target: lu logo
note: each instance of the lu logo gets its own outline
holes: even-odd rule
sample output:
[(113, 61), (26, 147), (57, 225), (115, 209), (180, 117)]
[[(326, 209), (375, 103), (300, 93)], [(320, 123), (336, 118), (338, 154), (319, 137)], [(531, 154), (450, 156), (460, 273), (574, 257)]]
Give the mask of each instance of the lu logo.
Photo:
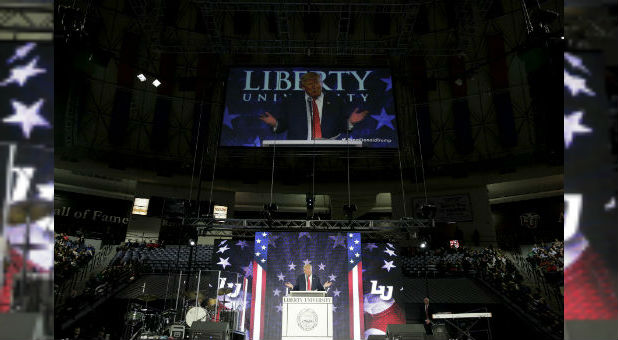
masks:
[[(380, 285), (378, 290), (378, 281), (376, 280), (371, 280), (372, 285), (371, 292), (372, 295), (380, 295), (380, 298), (385, 301), (390, 300), (392, 297), (393, 290), (393, 286), (388, 286)], [(386, 290), (388, 292), (385, 296), (384, 294)]]
[[(228, 283), (227, 286), (230, 288), (235, 287), (234, 291), (231, 293), (229, 295), (230, 298), (235, 298), (239, 295), (241, 287), (241, 284), (237, 283), (236, 284), (232, 283)], [(223, 277), (221, 279), (220, 277), (219, 289), (223, 288), (227, 285), (226, 284), (227, 278)]]

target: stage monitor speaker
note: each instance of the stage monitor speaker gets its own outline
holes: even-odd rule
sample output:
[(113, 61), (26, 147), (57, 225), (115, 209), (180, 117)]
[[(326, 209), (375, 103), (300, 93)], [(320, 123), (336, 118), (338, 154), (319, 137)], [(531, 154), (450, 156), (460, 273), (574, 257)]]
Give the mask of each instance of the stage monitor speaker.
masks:
[(190, 331), (190, 339), (195, 340), (200, 340), (204, 339), (213, 340), (229, 340), (228, 334), (229, 324), (222, 322), (217, 322), (197, 321), (192, 324)]
[(386, 335), (377, 335), (373, 334), (375, 335), (369, 335), (368, 340), (386, 340)]
[(18, 339), (29, 340), (38, 340), (47, 339), (44, 335), (44, 326), (43, 315), (40, 313), (8, 313), (6, 314), (0, 314), (0, 340)]
[(245, 333), (240, 331), (234, 331), (231, 336), (231, 340), (245, 340)]
[(402, 340), (425, 340), (425, 327), (421, 324), (388, 324), (386, 332), (389, 340), (397, 339)]
[(183, 325), (172, 325), (170, 328), (170, 337), (177, 339), (184, 339), (185, 331), (185, 326)]

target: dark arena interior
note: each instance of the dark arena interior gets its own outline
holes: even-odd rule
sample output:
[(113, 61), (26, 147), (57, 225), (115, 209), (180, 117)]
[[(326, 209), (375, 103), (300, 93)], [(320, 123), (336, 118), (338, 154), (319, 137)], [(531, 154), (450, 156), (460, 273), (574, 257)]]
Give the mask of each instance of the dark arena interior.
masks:
[[(557, 114), (567, 117), (565, 47), (577, 51), (595, 48), (572, 45), (586, 37), (565, 40), (565, 3), (561, 0), (280, 1), (276, 0), (58, 0), (54, 2), (53, 53), (53, 131), (53, 236), (54, 245), (53, 318), (43, 325), (50, 339), (214, 339), (281, 340), (476, 339), (481, 340), (564, 339), (565, 156), (584, 138), (588, 127), (610, 123), (586, 121), (567, 138)], [(609, 239), (594, 230), (589, 237), (611, 261)], [(618, 91), (591, 83), (585, 90), (605, 96)], [(597, 55), (573, 52), (571, 60), (596, 62)], [(617, 187), (600, 175), (593, 177), (598, 188)], [(607, 208), (589, 217), (607, 221)], [(32, 233), (50, 234), (38, 221)], [(608, 162), (615, 155), (608, 154), (590, 161)], [(8, 310), (13, 302), (0, 300)], [(16, 279), (19, 270), (9, 266)]]

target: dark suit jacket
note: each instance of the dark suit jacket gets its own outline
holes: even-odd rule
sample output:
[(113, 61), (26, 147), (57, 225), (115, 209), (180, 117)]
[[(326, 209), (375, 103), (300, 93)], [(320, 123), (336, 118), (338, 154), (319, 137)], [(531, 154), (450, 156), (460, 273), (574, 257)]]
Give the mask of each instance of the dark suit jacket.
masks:
[[(428, 307), (427, 313), (429, 317), (428, 316), (429, 320), (433, 321), (432, 316), (432, 315), (434, 312), (431, 302)], [(425, 312), (425, 305), (423, 302), (421, 309), (421, 315), (423, 323), (427, 318)]]
[[(303, 91), (287, 97), (282, 103), (279, 112), (275, 117), (278, 123), (276, 133), (288, 132), (287, 136), (287, 140), (307, 140), (307, 136), (308, 124), (306, 111), (307, 103), (305, 99), (305, 92)], [(323, 91), (324, 97), (323, 102), (321, 122), (322, 138), (330, 138), (335, 137), (339, 134), (344, 134), (348, 128), (348, 120), (350, 112), (345, 112), (343, 100), (335, 94)]]
[[(305, 291), (306, 289), (305, 274), (301, 274), (301, 275), (297, 277), (297, 281), (295, 286), (294, 287), (293, 291)], [(324, 291), (324, 288), (321, 283), (319, 277), (316, 275), (312, 274), (312, 281), (311, 286), (312, 290)]]

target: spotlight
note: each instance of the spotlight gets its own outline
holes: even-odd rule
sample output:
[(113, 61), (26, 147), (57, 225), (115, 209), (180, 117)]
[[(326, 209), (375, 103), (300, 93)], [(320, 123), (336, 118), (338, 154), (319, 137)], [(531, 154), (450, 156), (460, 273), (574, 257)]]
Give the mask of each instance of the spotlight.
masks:
[(191, 246), (195, 246), (195, 241), (192, 239), (189, 240), (189, 245)]
[(307, 219), (311, 219), (313, 218), (314, 204), (314, 199), (313, 195), (309, 194), (306, 194), (306, 201), (307, 215)]
[(159, 87), (157, 86), (161, 85), (161, 82), (157, 80), (159, 79), (155, 79), (152, 84), (156, 87)]
[(353, 219), (353, 215), (357, 210), (357, 206), (354, 204), (350, 204), (348, 205), (344, 205), (343, 209), (345, 214), (348, 219)]
[(427, 244), (426, 242), (422, 242), (420, 245), (420, 248), (424, 248), (422, 249), (426, 248)]
[(564, 36), (561, 36), (561, 40), (564, 40), (565, 39)]
[(146, 77), (142, 74), (140, 74), (136, 77), (142, 82), (144, 82), (146, 79)]

